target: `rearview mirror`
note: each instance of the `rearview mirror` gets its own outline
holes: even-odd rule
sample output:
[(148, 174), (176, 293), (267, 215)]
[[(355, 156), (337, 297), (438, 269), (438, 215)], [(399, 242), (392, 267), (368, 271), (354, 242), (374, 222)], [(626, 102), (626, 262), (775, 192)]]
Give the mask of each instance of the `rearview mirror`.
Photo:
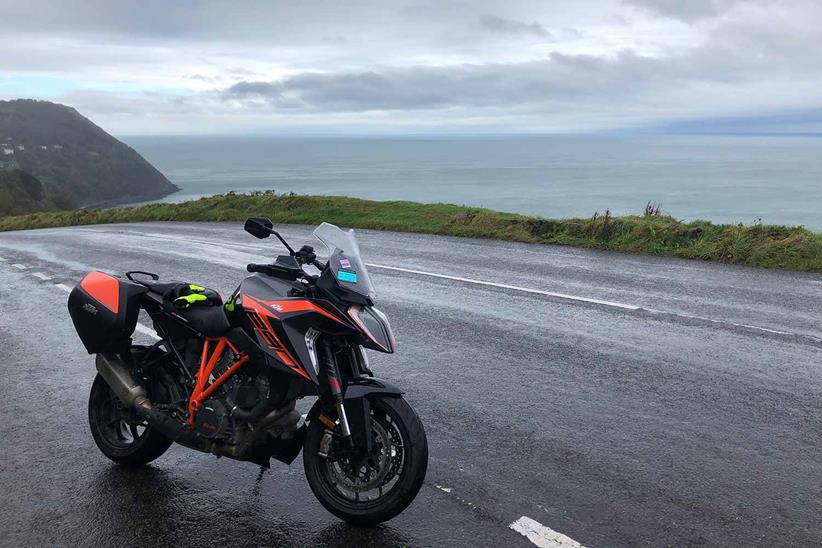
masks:
[(244, 230), (257, 238), (262, 239), (269, 237), (273, 232), (273, 222), (267, 218), (248, 218), (245, 223)]

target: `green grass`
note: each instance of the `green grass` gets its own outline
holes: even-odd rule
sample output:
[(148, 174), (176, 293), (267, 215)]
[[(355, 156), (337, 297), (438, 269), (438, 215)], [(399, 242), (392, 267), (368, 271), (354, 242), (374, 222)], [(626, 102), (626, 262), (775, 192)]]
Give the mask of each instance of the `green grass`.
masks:
[(714, 224), (707, 221), (682, 222), (664, 214), (614, 217), (607, 214), (585, 219), (551, 220), (483, 209), (445, 204), (424, 204), (402, 201), (373, 201), (343, 197), (282, 195), (263, 193), (218, 195), (178, 204), (158, 204), (106, 209), (87, 209), (0, 218), (0, 231), (80, 225), (150, 221), (242, 221), (250, 216), (267, 216), (277, 223), (314, 224), (325, 221), (346, 227), (364, 228), (578, 246), (597, 249), (698, 259), (753, 266), (822, 272), (822, 234), (815, 234), (803, 228), (756, 224), (751, 226)]

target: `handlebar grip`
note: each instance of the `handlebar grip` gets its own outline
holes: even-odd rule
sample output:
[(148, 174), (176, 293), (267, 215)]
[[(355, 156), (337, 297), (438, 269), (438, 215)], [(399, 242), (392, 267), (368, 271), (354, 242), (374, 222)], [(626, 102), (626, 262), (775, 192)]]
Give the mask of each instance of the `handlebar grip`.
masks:
[(247, 271), (251, 273), (258, 272), (264, 272), (266, 268), (267, 265), (264, 265), (251, 263), (247, 265)]

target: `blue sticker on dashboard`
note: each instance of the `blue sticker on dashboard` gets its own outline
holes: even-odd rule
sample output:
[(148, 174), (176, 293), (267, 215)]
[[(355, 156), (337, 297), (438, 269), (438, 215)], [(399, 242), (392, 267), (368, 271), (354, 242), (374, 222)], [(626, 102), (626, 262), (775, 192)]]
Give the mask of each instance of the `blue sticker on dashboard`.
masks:
[(356, 272), (344, 270), (338, 270), (337, 276), (340, 281), (352, 283), (357, 283), (357, 276)]

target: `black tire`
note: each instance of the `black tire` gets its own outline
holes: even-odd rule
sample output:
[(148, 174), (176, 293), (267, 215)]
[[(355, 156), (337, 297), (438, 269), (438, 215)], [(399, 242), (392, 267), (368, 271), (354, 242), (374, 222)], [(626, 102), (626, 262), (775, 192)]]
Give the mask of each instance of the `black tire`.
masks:
[[(326, 431), (321, 421), (315, 419), (310, 422), (304, 446), (303, 455), (306, 478), (314, 494), (322, 505), (330, 512), (348, 523), (366, 526), (374, 525), (391, 519), (403, 511), (414, 500), (422, 485), (427, 471), (428, 453), (427, 441), (423, 426), (413, 409), (400, 397), (387, 397), (375, 396), (370, 399), (372, 420), (372, 431), (377, 428), (384, 436), (376, 439), (396, 440), (398, 436), (403, 443), (390, 445), (395, 453), (403, 455), (400, 463), (392, 460), (385, 477), (389, 479), (378, 488), (378, 497), (367, 500), (359, 500), (359, 493), (356, 501), (344, 495), (339, 484), (333, 482), (339, 464), (334, 463), (333, 448), (327, 459), (318, 454), (321, 440)], [(391, 483), (386, 493), (381, 489)], [(379, 452), (387, 455), (390, 450)]]
[(110, 389), (104, 379), (98, 374), (95, 379), (90, 392), (88, 413), (91, 432), (96, 445), (105, 456), (116, 463), (128, 466), (139, 466), (149, 463), (163, 454), (173, 442), (138, 418), (132, 410), (124, 409), (122, 404)]

